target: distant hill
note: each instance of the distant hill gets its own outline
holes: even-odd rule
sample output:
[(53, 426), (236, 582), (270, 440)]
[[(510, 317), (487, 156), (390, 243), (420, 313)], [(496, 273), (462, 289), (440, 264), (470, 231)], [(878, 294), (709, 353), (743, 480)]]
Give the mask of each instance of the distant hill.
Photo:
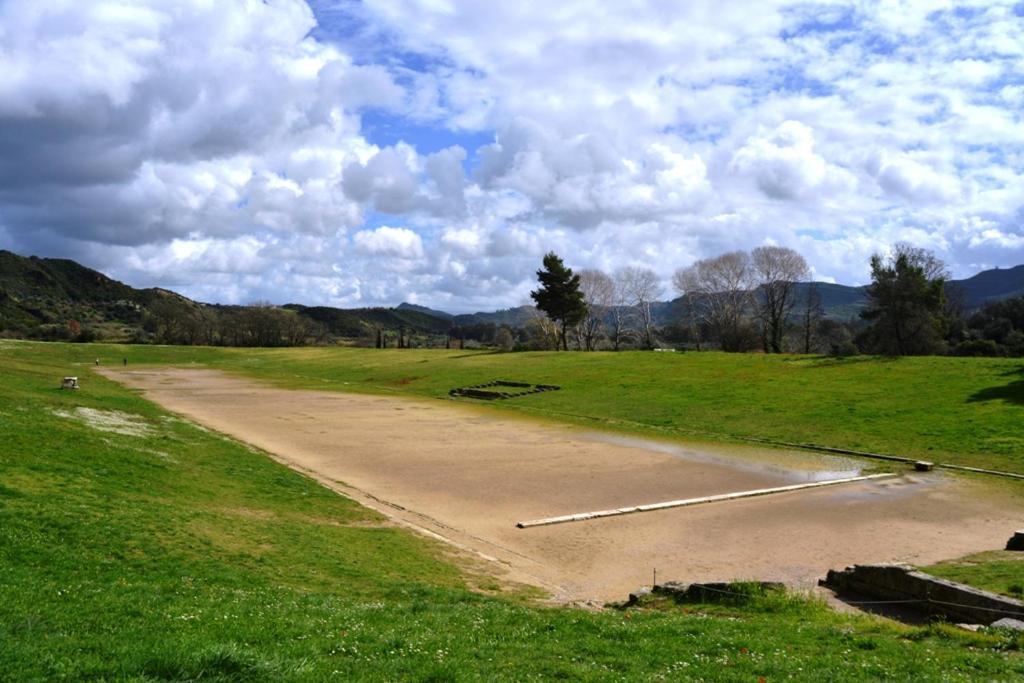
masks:
[[(189, 310), (206, 309), (225, 312), (242, 307), (204, 304), (164, 289), (136, 289), (71, 260), (20, 256), (9, 251), (0, 250), (0, 333), (48, 339), (69, 338), (70, 327), (83, 328), (100, 338), (119, 341), (141, 338), (154, 311), (160, 304), (170, 302)], [(322, 324), (330, 336), (350, 338), (371, 335), (377, 326), (396, 331), (400, 328), (419, 334), (445, 334), (452, 326), (449, 315), (439, 312), (426, 312), (418, 307), (344, 309), (290, 304), (283, 307)]]
[(458, 326), (466, 327), (478, 325), (488, 325), (516, 327), (525, 327), (530, 320), (538, 315), (537, 309), (529, 304), (514, 308), (504, 309), (492, 312), (479, 312), (471, 314), (462, 314), (454, 316), (453, 323)]
[[(71, 260), (20, 256), (0, 249), (0, 333), (58, 339), (73, 321), (94, 331), (101, 337), (116, 340), (132, 339), (143, 328), (155, 307), (171, 303), (193, 309), (228, 310), (239, 307), (203, 304), (164, 289), (136, 289)], [(501, 326), (521, 328), (537, 315), (536, 309), (528, 305), (488, 312), (453, 314), (415, 304), (403, 303), (394, 308), (377, 307), (348, 309), (290, 304), (283, 307), (320, 324), (331, 337), (348, 338), (372, 335), (377, 327), (396, 331), (401, 328), (414, 334), (443, 335), (457, 327), (468, 333)], [(968, 309), (976, 309), (988, 303), (1024, 294), (1024, 264), (1013, 268), (986, 270), (966, 279), (950, 281), (962, 291)], [(866, 304), (864, 287), (815, 282), (826, 316), (842, 320), (855, 319)], [(665, 325), (680, 320), (683, 300), (678, 298), (670, 301), (656, 302), (652, 307), (656, 324)], [(798, 301), (805, 297), (809, 283), (799, 283), (797, 291)]]
[(0, 249), (0, 330), (32, 330), (42, 327), (66, 328), (71, 321), (100, 330), (115, 338), (123, 336), (124, 328), (140, 325), (147, 309), (163, 299), (194, 303), (178, 294), (158, 288), (136, 289), (71, 260), (20, 256)]
[(995, 269), (983, 271), (969, 278), (953, 282), (962, 289), (966, 296), (968, 309), (978, 308), (987, 303), (1017, 296), (1024, 296), (1024, 265), (1019, 265), (1008, 269)]
[(445, 312), (411, 303), (403, 302), (396, 307), (395, 311), (412, 311), (428, 315), (445, 320), (451, 320), (455, 315)]
[(422, 311), (410, 306), (391, 308), (378, 307), (374, 308), (341, 309), (321, 306), (309, 307), (296, 304), (289, 304), (284, 306), (323, 325), (329, 333), (335, 336), (351, 338), (362, 336), (376, 326), (394, 330), (404, 328), (413, 332), (432, 334), (444, 334), (452, 327), (450, 319)]

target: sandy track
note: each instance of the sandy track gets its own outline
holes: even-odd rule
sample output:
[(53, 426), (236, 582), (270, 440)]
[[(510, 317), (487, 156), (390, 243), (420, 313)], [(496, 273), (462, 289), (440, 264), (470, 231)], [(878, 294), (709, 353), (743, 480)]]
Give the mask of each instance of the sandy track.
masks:
[(529, 529), (515, 529), (518, 520), (788, 484), (822, 477), (851, 475), (848, 460), (745, 448), (673, 447), (587, 433), (573, 428), (538, 424), (435, 401), (280, 389), (210, 370), (168, 369), (109, 371), (103, 373), (143, 392), (148, 398), (199, 423), (269, 451), (284, 462), (389, 515), (496, 560), (510, 578), (540, 584), (562, 599), (622, 600), (630, 590), (648, 583), (655, 567), (660, 578), (681, 580), (768, 579), (809, 586), (827, 570), (856, 562), (899, 561), (926, 563), (1001, 546), (1024, 517), (1024, 499), (997, 494), (975, 482), (935, 473), (679, 509)]

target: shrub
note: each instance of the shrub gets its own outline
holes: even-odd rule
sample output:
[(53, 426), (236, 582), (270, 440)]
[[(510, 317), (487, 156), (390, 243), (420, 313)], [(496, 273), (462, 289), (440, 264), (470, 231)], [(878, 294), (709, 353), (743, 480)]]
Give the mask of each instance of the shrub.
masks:
[(953, 354), (959, 356), (980, 357), (984, 356), (989, 357), (1002, 355), (998, 345), (993, 339), (970, 339), (959, 343), (954, 349)]
[(847, 357), (859, 355), (859, 350), (856, 344), (850, 340), (844, 340), (832, 344), (829, 351), (829, 355), (836, 357)]

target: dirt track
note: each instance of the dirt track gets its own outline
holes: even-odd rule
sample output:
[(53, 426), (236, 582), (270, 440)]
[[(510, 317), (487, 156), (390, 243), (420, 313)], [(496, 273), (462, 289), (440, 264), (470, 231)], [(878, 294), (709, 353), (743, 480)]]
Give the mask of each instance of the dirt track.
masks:
[(1001, 546), (1024, 517), (1024, 498), (999, 495), (975, 482), (934, 473), (671, 510), (530, 529), (515, 529), (518, 520), (788, 484), (831, 476), (850, 476), (848, 460), (745, 448), (675, 447), (592, 434), (566, 427), (542, 425), (434, 401), (282, 389), (208, 370), (157, 369), (105, 372), (174, 412), (261, 448), (367, 505), (496, 560), (512, 578), (544, 586), (560, 599), (616, 600), (649, 581), (654, 567), (665, 580), (771, 579), (809, 586), (828, 569), (858, 562), (897, 561), (927, 563)]

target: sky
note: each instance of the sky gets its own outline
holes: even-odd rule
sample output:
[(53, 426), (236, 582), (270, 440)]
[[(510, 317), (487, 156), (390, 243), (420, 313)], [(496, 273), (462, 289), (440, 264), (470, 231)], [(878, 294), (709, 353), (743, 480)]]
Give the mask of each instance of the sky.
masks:
[(21, 253), (72, 258), (138, 287), (162, 286), (203, 301), (241, 304), (261, 300), (347, 307), (417, 303), (458, 313), (526, 304), (543, 254), (553, 250), (574, 268), (648, 267), (662, 277), (668, 299), (672, 272), (699, 259), (767, 244), (791, 247), (806, 256), (816, 279), (857, 285), (869, 280), (868, 258), (899, 240), (934, 250), (956, 277), (1024, 262), (1024, 1), (934, 2), (913, 1), (796, 2), (719, 0), (506, 2), (442, 0), (0, 0), (0, 247)]

